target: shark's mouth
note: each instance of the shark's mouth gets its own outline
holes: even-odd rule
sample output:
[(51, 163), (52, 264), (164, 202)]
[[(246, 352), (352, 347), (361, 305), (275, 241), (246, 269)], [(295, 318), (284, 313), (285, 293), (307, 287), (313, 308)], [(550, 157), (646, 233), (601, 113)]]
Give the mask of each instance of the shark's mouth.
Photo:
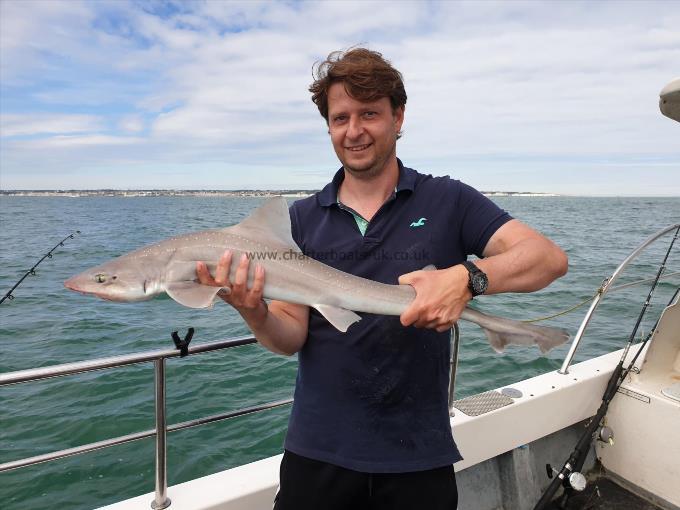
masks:
[(91, 290), (85, 290), (76, 283), (74, 279), (70, 279), (64, 282), (64, 286), (70, 290), (77, 292), (84, 295), (92, 295), (104, 300), (113, 301), (121, 301), (121, 299), (116, 299), (116, 297), (109, 294), (104, 293)]
[[(121, 293), (105, 292), (109, 289), (95, 290), (88, 290), (78, 283), (77, 278), (72, 278), (64, 282), (64, 287), (84, 295), (89, 295), (97, 297), (101, 299), (113, 302), (134, 302), (150, 300), (155, 296), (154, 294), (130, 295), (126, 293)], [(87, 286), (90, 286), (89, 281)]]
[(67, 289), (71, 290), (84, 294), (93, 294), (92, 292), (88, 292), (83, 290), (79, 287), (78, 287), (73, 278), (69, 279), (64, 282), (64, 287), (69, 288)]

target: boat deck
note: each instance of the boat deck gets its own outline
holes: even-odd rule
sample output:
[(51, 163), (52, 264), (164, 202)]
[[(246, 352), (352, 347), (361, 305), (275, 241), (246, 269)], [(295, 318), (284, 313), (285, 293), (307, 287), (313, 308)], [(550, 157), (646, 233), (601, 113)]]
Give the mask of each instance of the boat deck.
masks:
[[(617, 484), (609, 478), (601, 477), (589, 482), (587, 487), (582, 493), (574, 495), (570, 500), (565, 510), (662, 510), (660, 507), (636, 495)], [(559, 510), (558, 506), (555, 502), (550, 510)]]

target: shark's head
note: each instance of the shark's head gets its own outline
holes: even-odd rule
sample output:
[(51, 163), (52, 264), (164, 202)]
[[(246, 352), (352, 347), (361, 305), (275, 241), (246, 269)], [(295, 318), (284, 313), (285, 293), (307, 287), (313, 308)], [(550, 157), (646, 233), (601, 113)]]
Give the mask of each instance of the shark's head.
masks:
[(108, 263), (90, 269), (68, 279), (63, 285), (67, 288), (85, 294), (91, 294), (104, 299), (112, 301), (130, 302), (147, 300), (155, 296), (150, 291), (147, 278), (138, 267), (134, 265), (117, 263), (117, 259)]

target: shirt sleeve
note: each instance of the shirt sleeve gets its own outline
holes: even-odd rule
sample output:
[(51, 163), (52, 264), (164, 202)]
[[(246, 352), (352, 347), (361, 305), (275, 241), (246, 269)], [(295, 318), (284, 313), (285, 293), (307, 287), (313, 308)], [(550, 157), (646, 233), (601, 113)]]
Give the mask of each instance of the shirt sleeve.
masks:
[(301, 205), (301, 201), (295, 201), (289, 208), (289, 212), (291, 223), (291, 235), (294, 241), (302, 253), (307, 255), (305, 244), (305, 238), (303, 228), (301, 228), (301, 216), (304, 217), (305, 210)]
[(460, 182), (458, 206), (460, 241), (466, 254), (473, 254), (480, 258), (484, 257), (483, 252), (489, 240), (500, 227), (512, 219), (510, 215), (481, 193), (470, 186)]
[(291, 226), (291, 234), (293, 239), (297, 245), (301, 248), (301, 242), (299, 230), (298, 225), (298, 217), (296, 208), (294, 203), (289, 207), (289, 211)]

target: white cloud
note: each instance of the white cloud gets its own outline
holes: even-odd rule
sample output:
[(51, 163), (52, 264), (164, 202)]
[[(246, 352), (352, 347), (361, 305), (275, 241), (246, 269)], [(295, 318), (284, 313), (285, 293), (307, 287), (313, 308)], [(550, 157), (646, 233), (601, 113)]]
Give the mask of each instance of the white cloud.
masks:
[(54, 114), (5, 114), (0, 117), (0, 135), (5, 137), (25, 135), (58, 134), (86, 132), (102, 129), (103, 124), (102, 119), (94, 116), (86, 115)]
[(144, 130), (145, 125), (143, 118), (139, 115), (127, 115), (119, 120), (119, 128), (123, 131), (136, 133)]
[[(677, 127), (658, 114), (658, 90), (676, 74), (680, 55), (680, 4), (639, 2), (428, 2), (197, 2), (176, 4), (181, 10), (158, 17), (150, 8), (171, 9), (173, 4), (139, 4), (124, 2), (48, 2), (38, 4), (7, 0), (0, 3), (0, 44), (3, 84), (3, 136), (43, 133), (39, 140), (3, 141), (0, 157), (5, 185), (30, 181), (32, 171), (62, 172), (68, 181), (68, 169), (88, 168), (89, 183), (118, 165), (137, 164), (138, 172), (170, 164), (210, 167), (212, 173), (192, 172), (208, 183), (221, 182), (220, 168), (258, 168), (252, 185), (265, 186), (297, 171), (332, 171), (336, 165), (322, 122), (307, 93), (313, 63), (331, 51), (362, 43), (385, 54), (404, 74), (409, 96), (404, 136), (398, 152), (406, 161), (437, 173), (474, 167), (497, 180), (499, 189), (516, 183), (489, 168), (524, 164), (538, 172), (535, 162), (562, 168), (571, 160), (589, 160), (595, 173), (609, 157), (616, 163), (635, 158), (641, 176), (654, 157), (663, 157), (663, 164), (680, 166)], [(660, 190), (670, 189), (680, 178), (658, 173)], [(58, 151), (58, 157), (42, 158), (33, 153), (37, 147)], [(546, 181), (515, 174), (525, 184), (540, 181), (545, 192)], [(167, 182), (150, 170), (147, 178)]]
[(129, 137), (124, 137), (104, 135), (95, 135), (73, 136), (60, 135), (47, 138), (39, 139), (16, 141), (10, 145), (15, 148), (32, 150), (53, 149), (65, 148), (66, 149), (79, 149), (88, 147), (115, 146), (135, 144), (144, 142), (143, 138)]
[(69, 55), (72, 50), (78, 55), (84, 54), (88, 49), (82, 46), (78, 37), (83, 27), (87, 26), (94, 16), (94, 12), (85, 4), (77, 1), (61, 2), (49, 0), (35, 0), (28, 2), (12, 0), (0, 2), (0, 72), (5, 82), (16, 83), (31, 82), (39, 77), (40, 72), (50, 68), (50, 57)]

